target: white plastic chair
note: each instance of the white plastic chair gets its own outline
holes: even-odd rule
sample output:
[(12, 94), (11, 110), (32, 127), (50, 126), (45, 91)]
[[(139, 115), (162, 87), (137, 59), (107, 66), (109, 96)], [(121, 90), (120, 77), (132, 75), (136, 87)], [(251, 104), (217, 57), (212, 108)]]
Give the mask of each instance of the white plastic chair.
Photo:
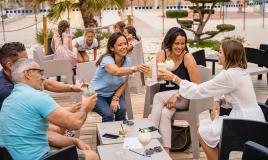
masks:
[(37, 46), (33, 48), (33, 57), (35, 61), (39, 64), (42, 69), (44, 69), (44, 77), (50, 78), (48, 77), (62, 76), (62, 75), (66, 76), (66, 80), (68, 84), (74, 84), (73, 70), (71, 63), (67, 60), (53, 60), (53, 55), (45, 56), (45, 55), (41, 47), (42, 46)]

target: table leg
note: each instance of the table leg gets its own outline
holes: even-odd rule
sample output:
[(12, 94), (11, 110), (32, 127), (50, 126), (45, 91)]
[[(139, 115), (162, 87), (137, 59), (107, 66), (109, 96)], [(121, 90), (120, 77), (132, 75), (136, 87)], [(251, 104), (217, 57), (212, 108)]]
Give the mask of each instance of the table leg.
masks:
[(212, 65), (212, 75), (215, 75), (215, 62), (213, 60)]

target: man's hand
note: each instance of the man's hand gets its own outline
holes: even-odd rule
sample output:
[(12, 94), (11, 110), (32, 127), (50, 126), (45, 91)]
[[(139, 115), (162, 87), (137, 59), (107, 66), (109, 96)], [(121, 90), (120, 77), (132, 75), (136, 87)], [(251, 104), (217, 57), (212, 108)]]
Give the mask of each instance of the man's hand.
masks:
[(91, 150), (91, 147), (87, 144), (81, 140), (77, 138), (75, 138), (75, 145), (81, 150)]
[(220, 106), (219, 101), (214, 101), (212, 108), (211, 115), (211, 120), (213, 120), (217, 117), (219, 116)]
[(176, 103), (178, 95), (176, 94), (175, 94), (171, 96), (166, 103), (166, 107), (169, 109), (173, 109), (171, 108), (175, 107), (175, 103)]
[(82, 100), (82, 106), (84, 106), (88, 107), (88, 111), (90, 111), (94, 108), (97, 101), (97, 96), (95, 93), (94, 95), (87, 97), (83, 97)]
[(73, 113), (79, 110), (81, 107), (82, 102), (79, 102), (73, 105), (74, 106), (69, 107), (69, 111)]
[(112, 108), (113, 112), (116, 112), (118, 109), (119, 105), (119, 101), (115, 100), (112, 100), (110, 106)]

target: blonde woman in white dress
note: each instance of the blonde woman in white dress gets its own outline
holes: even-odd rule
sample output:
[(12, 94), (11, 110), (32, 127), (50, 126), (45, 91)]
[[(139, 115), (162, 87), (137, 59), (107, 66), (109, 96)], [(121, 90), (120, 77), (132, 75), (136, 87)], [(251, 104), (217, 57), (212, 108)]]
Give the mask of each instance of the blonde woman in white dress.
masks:
[[(219, 97), (224, 96), (225, 98), (223, 101), (225, 105), (222, 105), (233, 108), (229, 116), (221, 116), (217, 117), (217, 113), (219, 113), (219, 105), (214, 105), (213, 105), (211, 117), (207, 119), (201, 120), (199, 123), (199, 128), (198, 132), (201, 146), (205, 152), (208, 159), (211, 160), (218, 160), (218, 151), (217, 146), (220, 140), (223, 118), (232, 118), (252, 120), (266, 122), (261, 108), (258, 106), (251, 78), (249, 74), (246, 70), (247, 66), (246, 56), (245, 51), (243, 46), (240, 42), (233, 40), (225, 41), (221, 45), (220, 51), (218, 54), (219, 60), (219, 64), (223, 66), (223, 70), (217, 75), (212, 79), (206, 82), (200, 84), (196, 84), (187, 80), (183, 80), (175, 75), (171, 72), (166, 70), (161, 70), (159, 76), (160, 79), (167, 80), (171, 80), (175, 77), (175, 82), (180, 86), (179, 93), (182, 96), (188, 99), (198, 99), (210, 97)], [(215, 103), (219, 104), (219, 102)]]

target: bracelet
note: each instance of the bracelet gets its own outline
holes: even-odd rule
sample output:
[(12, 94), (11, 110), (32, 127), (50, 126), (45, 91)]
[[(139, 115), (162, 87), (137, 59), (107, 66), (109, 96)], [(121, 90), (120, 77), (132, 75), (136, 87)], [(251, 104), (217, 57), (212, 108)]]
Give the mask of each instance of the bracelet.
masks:
[(132, 66), (131, 69), (134, 74), (136, 71), (135, 66)]
[(112, 98), (112, 100), (119, 101), (120, 98), (116, 95), (115, 94)]

